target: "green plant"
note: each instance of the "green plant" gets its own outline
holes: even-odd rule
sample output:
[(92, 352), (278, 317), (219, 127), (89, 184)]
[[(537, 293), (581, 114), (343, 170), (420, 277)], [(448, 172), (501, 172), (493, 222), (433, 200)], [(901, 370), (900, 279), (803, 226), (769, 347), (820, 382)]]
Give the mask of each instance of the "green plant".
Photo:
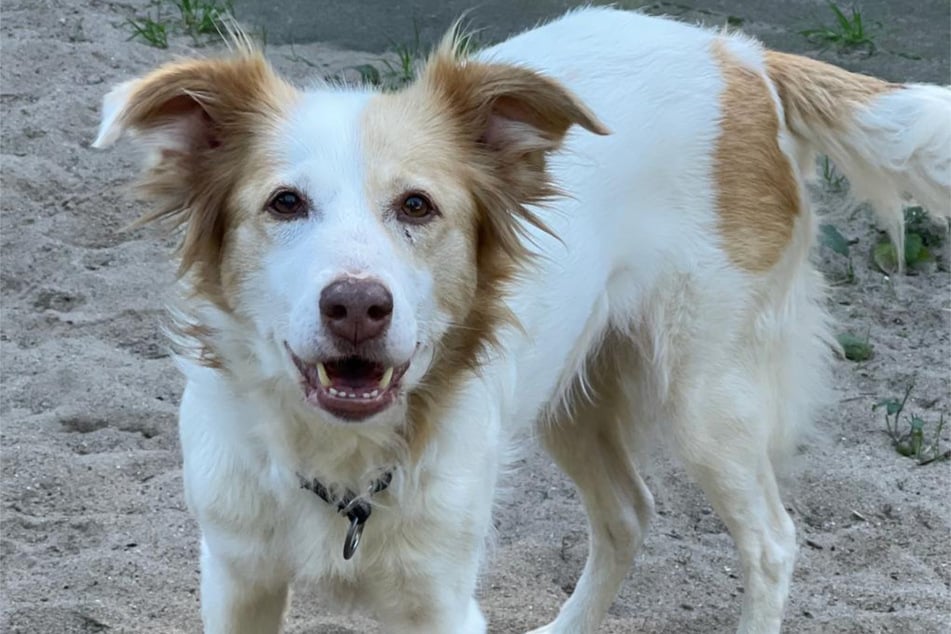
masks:
[(131, 18), (127, 20), (127, 24), (132, 28), (132, 34), (128, 39), (139, 37), (143, 39), (150, 45), (157, 48), (167, 48), (168, 44), (166, 23), (162, 21), (162, 14), (161, 5), (155, 4), (155, 19), (148, 15), (142, 18)]
[[(126, 21), (133, 31), (131, 38), (140, 37), (153, 46), (160, 48), (168, 48), (168, 33), (173, 27), (192, 37), (196, 45), (203, 45), (203, 36), (221, 37), (219, 26), (232, 12), (231, 0), (220, 2), (216, 0), (155, 0), (150, 4), (155, 10), (155, 17), (148, 15), (142, 18), (133, 18)], [(177, 10), (178, 22), (170, 21), (164, 18)]]
[(405, 44), (391, 41), (396, 57), (395, 63), (388, 59), (381, 60), (386, 70), (383, 74), (384, 88), (395, 89), (412, 82), (415, 78), (416, 65), (424, 56), (421, 44), (418, 24), (414, 20), (414, 36), (411, 44)]
[(873, 347), (870, 342), (868, 331), (863, 339), (851, 333), (846, 332), (835, 336), (838, 342), (842, 348), (845, 358), (854, 362), (865, 361), (871, 358)]
[[(420, 63), (427, 55), (422, 43), (418, 25), (414, 20), (413, 39), (408, 43), (401, 43), (390, 39), (391, 55), (379, 60), (378, 64), (363, 64), (346, 68), (345, 71), (355, 72), (363, 84), (380, 88), (386, 91), (397, 90), (416, 80), (416, 72)], [(469, 55), (484, 47), (484, 43), (480, 38), (478, 32), (465, 29), (460, 29), (456, 42), (459, 52), (463, 55)], [(346, 82), (347, 77), (343, 72), (325, 77), (329, 82)], [(290, 59), (312, 65), (308, 60), (294, 54)]]
[[(389, 57), (378, 60), (380, 65), (364, 64), (349, 67), (344, 70), (356, 72), (363, 84), (381, 88), (385, 90), (397, 90), (415, 80), (417, 64), (425, 57), (421, 42), (418, 26), (414, 21), (414, 38), (410, 44), (396, 43), (390, 42), (396, 59)], [(332, 82), (346, 82), (346, 77), (342, 72), (325, 78)], [(297, 57), (298, 61), (308, 62), (302, 58)]]
[(873, 411), (879, 408), (883, 408), (885, 413), (886, 432), (897, 452), (901, 455), (915, 459), (919, 465), (925, 465), (937, 461), (951, 458), (951, 450), (942, 451), (940, 445), (944, 422), (943, 412), (929, 440), (926, 430), (927, 422), (917, 415), (905, 416), (906, 428), (901, 425), (901, 417), (914, 386), (913, 382), (906, 389), (902, 398), (888, 398), (879, 401), (872, 406)]
[(822, 177), (828, 191), (835, 192), (839, 192), (843, 191), (846, 180), (844, 176), (839, 174), (834, 165), (827, 156), (823, 156), (820, 163), (822, 172)]
[(854, 282), (854, 270), (850, 250), (850, 243), (838, 230), (834, 225), (826, 223), (820, 225), (818, 239), (820, 244), (846, 259), (846, 272), (844, 277), (838, 280), (831, 281), (834, 285)]
[(201, 34), (218, 34), (218, 24), (223, 17), (232, 13), (232, 4), (229, 0), (220, 4), (216, 1), (200, 0), (173, 0), (174, 4), (178, 9), (182, 25), (186, 33), (197, 40)]
[[(928, 272), (936, 267), (935, 251), (944, 243), (944, 231), (931, 222), (923, 208), (918, 206), (905, 209), (904, 262), (907, 271)], [(899, 271), (898, 251), (888, 236), (882, 234), (873, 249), (872, 255), (874, 263), (882, 272), (891, 275)]]
[(834, 23), (830, 26), (821, 26), (800, 31), (801, 35), (812, 41), (839, 46), (845, 48), (852, 48), (860, 46), (867, 46), (870, 55), (875, 51), (875, 45), (864, 24), (861, 12), (853, 7), (848, 9), (848, 14), (831, 0), (828, 5), (834, 15)]

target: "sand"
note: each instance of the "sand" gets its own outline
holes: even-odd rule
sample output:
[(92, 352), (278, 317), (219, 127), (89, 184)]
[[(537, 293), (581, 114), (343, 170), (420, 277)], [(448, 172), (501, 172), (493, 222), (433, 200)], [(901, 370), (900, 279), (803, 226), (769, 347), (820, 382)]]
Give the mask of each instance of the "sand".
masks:
[[(214, 49), (193, 50), (190, 38), (173, 35), (168, 51), (131, 41), (124, 21), (145, 2), (6, 0), (2, 16), (2, 336), (2, 433), (2, 526), (2, 632), (198, 632), (198, 529), (182, 500), (176, 409), (182, 384), (157, 327), (174, 272), (167, 258), (171, 241), (154, 229), (119, 231), (142, 210), (126, 188), (135, 171), (128, 145), (107, 153), (91, 150), (100, 99), (110, 86), (180, 54), (206, 54)], [(875, 354), (869, 362), (835, 362), (835, 397), (819, 422), (819, 436), (803, 453), (786, 500), (798, 527), (801, 548), (787, 618), (788, 632), (947, 632), (951, 626), (951, 509), (948, 504), (949, 462), (921, 467), (894, 451), (871, 404), (916, 382), (909, 407), (930, 422), (950, 411), (949, 382), (951, 286), (945, 258), (937, 271), (893, 281), (870, 267), (867, 255), (877, 235), (865, 215), (819, 187), (820, 206), (853, 243), (855, 282), (834, 287), (829, 303), (841, 329), (869, 335)], [(743, 590), (733, 543), (701, 494), (676, 465), (660, 455), (649, 473), (659, 512), (644, 547), (604, 625), (602, 632), (698, 633), (730, 631), (736, 624)], [(586, 555), (585, 522), (575, 490), (541, 453), (530, 449), (506, 482), (510, 491), (497, 512), (498, 544), (488, 565), (480, 595), (493, 633), (518, 633), (551, 619), (574, 585)], [(297, 81), (375, 60), (377, 56), (313, 45), (267, 46), (274, 64)], [(379, 631), (367, 618), (332, 613), (311, 588), (300, 586), (288, 622), (288, 632), (350, 633)], [(901, 62), (906, 79), (948, 82), (948, 58)], [(822, 268), (835, 277), (844, 269), (838, 256), (821, 252)], [(824, 57), (849, 65), (855, 59), (826, 50)], [(853, 63), (875, 71), (875, 57)]]

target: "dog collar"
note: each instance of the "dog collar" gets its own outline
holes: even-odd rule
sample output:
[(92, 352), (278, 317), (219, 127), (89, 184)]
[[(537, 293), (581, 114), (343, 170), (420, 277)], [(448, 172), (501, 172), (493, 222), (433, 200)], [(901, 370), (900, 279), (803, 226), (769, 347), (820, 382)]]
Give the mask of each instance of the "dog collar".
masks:
[(369, 498), (374, 494), (384, 491), (390, 485), (392, 478), (392, 471), (387, 471), (379, 478), (370, 483), (365, 494), (359, 495), (347, 489), (342, 496), (338, 496), (316, 478), (308, 479), (298, 474), (301, 488), (311, 491), (328, 504), (335, 507), (338, 513), (346, 517), (350, 523), (345, 539), (343, 549), (343, 554), (345, 561), (351, 559), (359, 545), (364, 526), (371, 513), (372, 509)]

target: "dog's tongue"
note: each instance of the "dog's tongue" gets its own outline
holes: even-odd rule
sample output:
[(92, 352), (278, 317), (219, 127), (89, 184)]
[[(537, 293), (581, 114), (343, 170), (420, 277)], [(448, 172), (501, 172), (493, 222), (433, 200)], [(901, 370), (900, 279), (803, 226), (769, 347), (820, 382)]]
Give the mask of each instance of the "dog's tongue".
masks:
[(337, 361), (325, 363), (325, 368), (332, 386), (338, 389), (345, 388), (352, 390), (377, 389), (386, 369), (381, 365), (356, 357), (351, 357)]

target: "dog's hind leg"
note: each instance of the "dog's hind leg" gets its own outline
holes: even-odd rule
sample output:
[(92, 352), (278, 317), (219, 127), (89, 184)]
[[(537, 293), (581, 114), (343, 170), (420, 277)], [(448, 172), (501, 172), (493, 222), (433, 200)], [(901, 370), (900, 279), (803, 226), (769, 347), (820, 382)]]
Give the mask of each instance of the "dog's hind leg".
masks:
[(770, 408), (762, 396), (769, 393), (761, 378), (706, 372), (703, 379), (696, 381), (683, 402), (686, 406), (671, 419), (674, 443), (690, 474), (705, 492), (736, 543), (742, 565), (745, 591), (738, 633), (744, 634), (779, 633), (790, 584), (797, 547), (794, 526), (782, 503), (770, 451), (770, 435), (776, 433), (778, 407)]
[(551, 421), (542, 421), (540, 432), (546, 448), (566, 474), (572, 478), (582, 497), (589, 523), (589, 554), (584, 569), (573, 593), (552, 623), (535, 631), (531, 634), (590, 634), (596, 632), (642, 543), (653, 512), (653, 498), (636, 469), (629, 448), (632, 435), (628, 433), (635, 422), (634, 404), (630, 391), (625, 389), (624, 381), (631, 381), (631, 344), (619, 336), (609, 335), (603, 346), (588, 363), (588, 382), (594, 393), (589, 397), (581, 394), (569, 408), (565, 408)]

